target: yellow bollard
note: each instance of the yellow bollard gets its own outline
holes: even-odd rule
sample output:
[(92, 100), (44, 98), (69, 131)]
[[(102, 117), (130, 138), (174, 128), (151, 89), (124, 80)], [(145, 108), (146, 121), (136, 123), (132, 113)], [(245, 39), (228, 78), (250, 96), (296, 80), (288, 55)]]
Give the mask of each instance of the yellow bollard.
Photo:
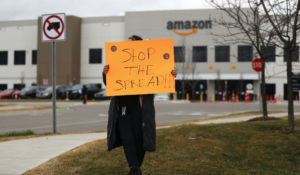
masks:
[(200, 98), (201, 103), (203, 103), (203, 93), (202, 95), (201, 93)]
[(186, 99), (188, 102), (189, 98), (189, 93), (187, 93), (186, 95)]
[(177, 100), (178, 96), (177, 98), (177, 93), (175, 93), (174, 96), (174, 100)]
[(215, 100), (215, 94), (212, 94), (212, 101), (214, 104)]

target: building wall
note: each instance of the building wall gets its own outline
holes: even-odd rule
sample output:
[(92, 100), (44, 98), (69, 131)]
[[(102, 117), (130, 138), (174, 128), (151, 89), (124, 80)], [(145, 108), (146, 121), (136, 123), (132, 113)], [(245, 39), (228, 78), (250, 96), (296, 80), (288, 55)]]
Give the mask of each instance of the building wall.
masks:
[[(82, 32), (81, 37), (82, 44), (81, 45), (81, 61), (80, 59), (81, 71), (80, 76), (81, 80), (80, 82), (84, 84), (88, 83), (92, 83), (103, 84), (102, 77), (102, 71), (105, 64), (105, 42), (111, 42), (122, 41), (125, 39), (124, 34), (124, 24), (123, 17), (102, 17), (100, 18), (84, 18), (81, 27)], [(102, 64), (89, 64), (89, 49), (93, 49), (96, 48), (102, 48)]]
[[(72, 16), (66, 16), (66, 31), (65, 35), (66, 37), (65, 41), (56, 41), (56, 84), (61, 85), (70, 85), (80, 83), (80, 67), (81, 35), (81, 18), (76, 17)], [(38, 59), (37, 79), (39, 85), (52, 85), (52, 42), (43, 42), (41, 39), (41, 18), (39, 18), (38, 23), (39, 28), (38, 37), (38, 51), (37, 55)]]
[[(0, 22), (0, 51), (8, 51), (8, 65), (0, 65), (0, 84), (7, 84), (9, 88), (13, 88), (15, 84), (24, 84), (27, 86), (29, 86), (36, 83), (37, 66), (32, 64), (32, 50), (37, 50), (37, 24), (36, 20), (26, 20), (22, 21), (16, 21)], [(14, 50), (25, 50), (26, 60), (26, 65), (14, 65)]]
[[(270, 62), (266, 63), (266, 72), (265, 70), (266, 76), (266, 83), (273, 84), (277, 85), (276, 86), (276, 94), (281, 96), (282, 97), (283, 97), (284, 91), (284, 84), (287, 84), (287, 72), (286, 63), (284, 60), (283, 53), (283, 49), (277, 47), (276, 50), (276, 61), (274, 62)], [(300, 61), (299, 61), (291, 63), (293, 64), (293, 72), (300, 72)]]
[[(174, 46), (181, 46), (185, 47), (185, 63), (175, 63), (178, 74), (177, 80), (187, 79), (202, 80), (207, 80), (209, 89), (208, 93), (209, 99), (214, 92), (214, 81), (219, 79), (222, 80), (254, 80), (254, 92), (258, 91), (258, 74), (252, 70), (251, 62), (238, 62), (237, 57), (238, 45), (243, 45), (245, 44), (220, 42), (223, 39), (221, 35), (225, 35), (227, 30), (213, 22), (220, 17), (230, 20), (223, 12), (211, 9), (202, 9), (200, 10), (181, 10), (159, 11), (133, 12), (127, 12), (125, 16), (109, 17), (93, 17), (89, 18), (67, 17), (67, 38), (65, 42), (57, 42), (57, 48), (58, 54), (57, 58), (58, 62), (58, 84), (93, 83), (102, 84), (102, 70), (105, 63), (105, 42), (125, 41), (129, 36), (134, 34), (139, 35), (145, 39), (157, 39), (170, 38), (174, 39)], [(0, 84), (8, 84), (8, 88), (12, 88), (14, 84), (25, 83), (27, 87), (34, 83), (42, 84), (42, 77), (38, 75), (41, 71), (49, 77), (49, 86), (51, 83), (51, 43), (40, 43), (40, 20), (16, 21), (0, 22), (0, 51), (8, 50), (8, 65), (0, 65)], [(266, 65), (266, 83), (276, 85), (276, 95), (284, 95), (284, 84), (286, 84), (286, 66), (283, 60), (283, 52), (281, 48), (276, 48), (276, 62), (268, 62)], [(168, 29), (168, 23), (177, 21), (212, 21), (211, 28), (198, 28), (196, 32), (190, 35), (178, 35), (172, 29)], [(215, 62), (215, 45), (230, 45), (230, 62)], [(193, 46), (207, 46), (207, 62), (192, 62), (192, 52)], [(102, 49), (102, 62), (95, 64), (89, 63), (89, 50), (95, 48)], [(14, 50), (26, 50), (26, 65), (14, 65)], [(31, 58), (32, 50), (38, 50), (38, 65), (31, 65)], [(294, 62), (294, 72), (300, 72), (300, 62)], [(180, 32), (190, 32), (192, 29), (175, 29)], [(45, 66), (40, 67), (40, 64)]]
[[(251, 69), (251, 62), (237, 62), (237, 44), (226, 42), (221, 43), (217, 41), (218, 37), (217, 34), (226, 35), (226, 30), (221, 26), (216, 24), (213, 20), (221, 17), (230, 20), (224, 12), (210, 9), (203, 9), (201, 10), (186, 10), (164, 11), (136, 12), (127, 12), (125, 18), (125, 24), (126, 28), (125, 31), (126, 35), (138, 34), (145, 38), (155, 39), (168, 38), (174, 38), (174, 46), (181, 46), (185, 47), (185, 63), (176, 63), (176, 68), (179, 74), (178, 79), (190, 79), (191, 75), (196, 75), (197, 79), (215, 79), (219, 78), (224, 79), (238, 79), (242, 76), (239, 74), (244, 74), (244, 78), (249, 76), (253, 79), (258, 79), (257, 74)], [(173, 32), (173, 30), (168, 30), (167, 27), (169, 21), (173, 22), (178, 21), (208, 21), (208, 20), (212, 21), (212, 27), (210, 28), (197, 29), (196, 33), (189, 35), (179, 35)], [(215, 62), (215, 45), (230, 45), (230, 62)], [(192, 50), (193, 46), (207, 46), (208, 56), (207, 62), (196, 63), (192, 61)], [(190, 29), (176, 30), (184, 33), (192, 30)], [(188, 71), (187, 67), (193, 68)], [(186, 78), (183, 77), (187, 74)]]

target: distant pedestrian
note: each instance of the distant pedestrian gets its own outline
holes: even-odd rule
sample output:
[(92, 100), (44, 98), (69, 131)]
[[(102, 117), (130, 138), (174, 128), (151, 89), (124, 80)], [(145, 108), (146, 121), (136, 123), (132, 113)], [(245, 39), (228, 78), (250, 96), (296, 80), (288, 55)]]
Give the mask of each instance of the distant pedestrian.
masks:
[(84, 85), (83, 84), (82, 93), (83, 104), (86, 104), (87, 100), (87, 87)]
[[(127, 159), (128, 164), (130, 168), (128, 175), (142, 175), (142, 172), (140, 168), (143, 162), (146, 150), (147, 151), (151, 152), (155, 151), (156, 134), (155, 113), (153, 94), (146, 94), (142, 95), (131, 95), (119, 96), (111, 97), (111, 100), (109, 108), (109, 114), (107, 130), (107, 138), (108, 150), (111, 150), (116, 147), (123, 146), (124, 152)], [(105, 65), (103, 71), (103, 80), (106, 86), (106, 75), (109, 71), (109, 65)], [(138, 40), (143, 40), (138, 36), (134, 35), (127, 39), (133, 41)], [(176, 69), (169, 72), (176, 77)]]

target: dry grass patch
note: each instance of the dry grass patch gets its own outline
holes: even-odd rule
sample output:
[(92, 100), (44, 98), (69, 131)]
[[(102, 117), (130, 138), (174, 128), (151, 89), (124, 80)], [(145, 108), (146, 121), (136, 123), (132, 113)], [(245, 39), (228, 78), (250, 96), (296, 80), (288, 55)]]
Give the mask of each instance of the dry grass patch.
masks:
[[(36, 106), (32, 107), (26, 107), (22, 108), (6, 109), (0, 109), (0, 112), (16, 112), (25, 111), (40, 110), (48, 110), (52, 109), (52, 106)], [(62, 109), (61, 107), (57, 107), (56, 109)]]
[(0, 107), (4, 107), (11, 106), (13, 105), (1, 105), (0, 103)]
[[(51, 136), (60, 135), (65, 135), (80, 134), (93, 133), (98, 132), (102, 133), (100, 132), (106, 132), (106, 130), (99, 130), (97, 131), (93, 131), (81, 132), (65, 133), (51, 133), (37, 134), (31, 133), (33, 134), (26, 134), (26, 132), (27, 131), (21, 131), (19, 135), (17, 136), (10, 135), (10, 133), (7, 133), (0, 135), (0, 142), (15, 140), (26, 139), (34, 138), (39, 137)], [(21, 133), (25, 133), (25, 134), (23, 134)]]

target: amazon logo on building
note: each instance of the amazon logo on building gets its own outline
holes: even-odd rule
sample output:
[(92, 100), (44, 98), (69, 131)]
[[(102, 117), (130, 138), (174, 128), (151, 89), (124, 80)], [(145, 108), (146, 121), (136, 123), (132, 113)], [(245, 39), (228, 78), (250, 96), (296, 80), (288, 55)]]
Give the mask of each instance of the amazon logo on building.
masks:
[[(189, 35), (193, 33), (196, 33), (198, 28), (199, 29), (201, 30), (204, 29), (211, 29), (212, 27), (212, 21), (210, 20), (198, 20), (200, 21), (195, 20), (189, 21), (191, 20), (187, 20), (185, 21), (168, 21), (167, 24), (167, 28), (168, 30), (172, 30), (176, 33), (180, 35)], [(192, 30), (188, 32), (181, 32), (178, 30)]]

